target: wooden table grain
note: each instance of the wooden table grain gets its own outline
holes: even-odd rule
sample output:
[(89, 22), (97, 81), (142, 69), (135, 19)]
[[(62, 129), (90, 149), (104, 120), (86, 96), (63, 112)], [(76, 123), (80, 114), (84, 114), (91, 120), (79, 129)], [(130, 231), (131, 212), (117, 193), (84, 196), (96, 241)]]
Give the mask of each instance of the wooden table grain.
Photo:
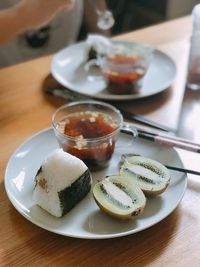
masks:
[[(54, 234), (40, 228), (28, 221), (17, 212), (10, 202), (6, 194), (4, 186), (4, 174), (7, 162), (15, 149), (29, 137), (40, 130), (50, 126), (52, 112), (65, 101), (48, 95), (43, 92), (45, 80), (49, 75), (52, 56), (49, 56), (0, 70), (0, 170), (1, 174), (0, 193), (0, 237), (1, 241), (0, 250), (0, 266), (102, 266), (133, 266), (142, 267), (146, 266), (157, 267), (173, 266), (180, 267), (187, 266), (196, 267), (200, 266), (199, 246), (200, 242), (200, 214), (199, 210), (200, 190), (200, 177), (188, 174), (188, 186), (185, 194), (180, 204), (167, 218), (150, 228), (135, 234), (115, 239), (101, 240), (84, 240), (66, 237)], [(175, 99), (169, 98), (173, 108), (175, 100), (183, 108), (177, 111), (170, 108), (165, 99), (168, 92), (156, 97), (164, 101), (159, 105), (154, 104), (152, 108), (148, 99), (142, 109), (137, 102), (131, 102), (138, 107), (135, 110), (159, 122), (170, 119), (175, 113), (179, 120), (178, 135), (200, 142), (199, 112), (200, 108), (200, 93), (186, 90), (183, 100), (186, 71), (186, 65), (188, 53), (189, 36), (191, 29), (191, 17), (186, 17), (130, 33), (117, 38), (141, 41), (151, 43), (169, 54), (176, 61), (178, 68), (178, 77), (173, 85), (178, 91)], [(200, 160), (199, 155), (189, 152), (179, 150), (180, 155), (186, 167), (198, 169)]]

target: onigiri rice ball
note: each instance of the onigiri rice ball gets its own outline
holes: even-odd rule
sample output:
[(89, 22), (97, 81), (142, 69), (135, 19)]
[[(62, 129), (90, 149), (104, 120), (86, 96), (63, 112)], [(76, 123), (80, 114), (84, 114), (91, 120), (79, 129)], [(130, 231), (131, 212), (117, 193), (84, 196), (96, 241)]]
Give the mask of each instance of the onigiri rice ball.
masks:
[(57, 149), (47, 156), (47, 157), (42, 164), (36, 175), (35, 180), (35, 187), (33, 193), (33, 199), (36, 204), (54, 216), (58, 217), (62, 217), (68, 212), (80, 201), (87, 195), (91, 188), (91, 176), (88, 168), (83, 161), (76, 157), (66, 152), (61, 149)]

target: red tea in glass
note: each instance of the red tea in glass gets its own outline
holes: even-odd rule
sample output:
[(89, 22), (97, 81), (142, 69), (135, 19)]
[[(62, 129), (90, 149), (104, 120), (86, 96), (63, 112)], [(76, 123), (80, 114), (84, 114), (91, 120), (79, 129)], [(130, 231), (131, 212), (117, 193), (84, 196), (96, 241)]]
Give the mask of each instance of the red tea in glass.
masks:
[(106, 78), (108, 85), (108, 89), (111, 93), (116, 94), (128, 94), (136, 92), (140, 89), (141, 85), (141, 80), (146, 72), (144, 64), (144, 60), (141, 56), (133, 55), (120, 54), (116, 54), (116, 55), (107, 56), (101, 66), (101, 71), (105, 78)]
[(87, 166), (92, 170), (96, 170), (106, 166), (110, 159), (114, 151), (116, 141), (112, 134), (114, 133), (119, 126), (114, 122), (110, 116), (105, 113), (101, 112), (91, 111), (75, 112), (70, 114), (60, 121), (57, 125), (57, 130), (67, 136), (67, 142), (63, 143), (62, 141), (61, 145), (65, 151), (79, 158), (84, 161)]

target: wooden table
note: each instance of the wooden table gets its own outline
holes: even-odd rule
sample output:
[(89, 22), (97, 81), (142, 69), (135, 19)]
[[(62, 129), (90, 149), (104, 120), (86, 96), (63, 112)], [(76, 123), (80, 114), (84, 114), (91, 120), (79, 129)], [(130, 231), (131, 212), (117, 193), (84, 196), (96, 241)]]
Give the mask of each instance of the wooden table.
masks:
[[(0, 211), (1, 219), (0, 236), (1, 240), (0, 251), (0, 266), (102, 266), (164, 266), (187, 266), (196, 267), (200, 266), (199, 246), (200, 242), (200, 214), (199, 210), (200, 190), (200, 181), (198, 176), (188, 175), (188, 187), (182, 201), (173, 213), (156, 225), (139, 233), (116, 239), (102, 240), (81, 240), (60, 236), (41, 229), (28, 221), (17, 212), (10, 202), (5, 192), (3, 179), (7, 162), (12, 153), (24, 140), (40, 130), (50, 126), (52, 112), (65, 101), (42, 93), (45, 78), (49, 75), (51, 56), (49, 56), (0, 70), (0, 140), (1, 154), (0, 167), (1, 174), (0, 195)], [(187, 17), (126, 34), (119, 38), (148, 42), (153, 44), (160, 49), (168, 52), (178, 65), (178, 77), (173, 85), (178, 91), (176, 99), (181, 106), (183, 95), (183, 89), (185, 82), (189, 35), (191, 30), (191, 19)], [(194, 92), (186, 91), (180, 118), (178, 134), (184, 137), (190, 138), (200, 142), (199, 112), (200, 108), (200, 92)], [(161, 122), (177, 115), (177, 111), (170, 108), (165, 99), (166, 93), (162, 93), (157, 99), (163, 99), (162, 105), (149, 105), (147, 100), (142, 109), (138, 107), (136, 110), (157, 121)], [(199, 169), (199, 155), (178, 150), (186, 167)], [(180, 114), (178, 110), (177, 120)], [(174, 98), (170, 101), (175, 102)]]

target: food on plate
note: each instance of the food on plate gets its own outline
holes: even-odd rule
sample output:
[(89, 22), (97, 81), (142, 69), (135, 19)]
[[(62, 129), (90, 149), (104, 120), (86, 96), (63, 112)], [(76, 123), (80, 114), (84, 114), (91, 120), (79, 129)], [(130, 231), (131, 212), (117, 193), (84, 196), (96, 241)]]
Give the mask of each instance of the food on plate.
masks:
[(146, 204), (146, 199), (144, 194), (137, 184), (133, 180), (128, 177), (123, 177), (123, 178), (119, 175), (113, 175), (107, 177), (101, 181), (96, 184), (93, 188), (93, 195), (96, 202), (100, 209), (106, 213), (111, 216), (119, 219), (126, 220), (133, 218), (138, 215), (143, 211)]
[(115, 53), (119, 53), (123, 50), (123, 46), (119, 43), (111, 41), (108, 37), (107, 39), (106, 37), (99, 34), (89, 34), (85, 42), (86, 44), (86, 54), (85, 59), (86, 57), (86, 63), (85, 68), (87, 71), (89, 70), (91, 66), (100, 68), (99, 67), (101, 66), (101, 61), (98, 61), (101, 59), (108, 56), (109, 55)]
[(95, 59), (99, 56), (104, 56), (110, 54), (112, 50), (114, 50), (118, 48), (120, 46), (118, 46), (111, 41), (110, 39), (103, 36), (99, 34), (89, 34), (86, 40), (87, 54), (87, 60), (90, 60)]
[(61, 217), (71, 210), (75, 205), (85, 197), (91, 188), (91, 178), (90, 173), (87, 167), (83, 162), (83, 161), (65, 152), (61, 149), (56, 149), (49, 155), (47, 157), (42, 164), (41, 168), (38, 171), (35, 178), (35, 187), (33, 193), (33, 199), (35, 203), (48, 212), (53, 215), (57, 217)]
[(146, 195), (158, 195), (164, 192), (168, 186), (170, 181), (170, 173), (169, 171), (164, 165), (157, 161), (149, 158), (143, 157), (141, 156), (123, 155), (122, 159), (124, 162), (120, 169), (120, 172), (121, 176), (126, 177), (132, 178), (139, 186)]

